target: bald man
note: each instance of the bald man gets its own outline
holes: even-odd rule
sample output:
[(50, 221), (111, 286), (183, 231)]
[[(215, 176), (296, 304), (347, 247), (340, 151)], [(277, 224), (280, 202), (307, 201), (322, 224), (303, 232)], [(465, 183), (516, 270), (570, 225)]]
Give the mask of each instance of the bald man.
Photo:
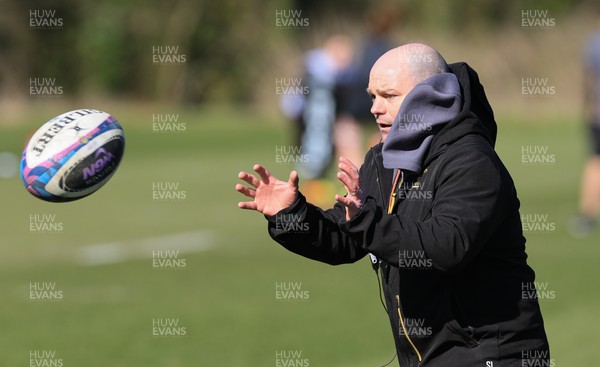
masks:
[(372, 266), (379, 272), (400, 365), (449, 367), (550, 366), (549, 349), (534, 283), (534, 272), (528, 265), (519, 213), (519, 203), (512, 179), (494, 150), (496, 125), (492, 111), (476, 73), (465, 63), (447, 64), (437, 51), (423, 44), (408, 44), (387, 52), (373, 65), (367, 90), (373, 101), (371, 111), (381, 132), (382, 142), (369, 151), (360, 170), (350, 161), (340, 157), (338, 177), (348, 194), (334, 197), (337, 202), (333, 209), (323, 210), (307, 202), (298, 189), (298, 173), (291, 171), (288, 181), (278, 180), (261, 165), (254, 166), (257, 176), (242, 171), (238, 177), (251, 186), (237, 185), (235, 189), (252, 200), (238, 203), (239, 208), (259, 211), (266, 216), (270, 236), (288, 250), (311, 259), (334, 265), (354, 262), (370, 254)]

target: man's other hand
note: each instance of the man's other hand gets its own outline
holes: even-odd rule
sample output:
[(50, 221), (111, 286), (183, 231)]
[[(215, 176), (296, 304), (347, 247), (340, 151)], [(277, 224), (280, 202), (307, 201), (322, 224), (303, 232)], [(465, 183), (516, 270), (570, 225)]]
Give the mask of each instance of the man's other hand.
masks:
[(339, 161), (337, 177), (344, 186), (348, 194), (346, 196), (336, 195), (335, 199), (346, 207), (346, 220), (350, 220), (359, 213), (362, 208), (362, 191), (360, 185), (358, 168), (349, 160), (343, 157), (340, 157)]

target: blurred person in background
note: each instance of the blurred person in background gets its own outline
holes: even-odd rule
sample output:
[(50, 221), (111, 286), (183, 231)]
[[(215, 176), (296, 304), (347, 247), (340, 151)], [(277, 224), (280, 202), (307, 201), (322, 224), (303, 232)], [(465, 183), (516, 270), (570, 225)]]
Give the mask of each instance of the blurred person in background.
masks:
[[(389, 32), (397, 18), (395, 9), (382, 8), (372, 13), (366, 23), (366, 36), (360, 49), (355, 55), (353, 63), (346, 69), (342, 71), (337, 95), (338, 105), (338, 116), (334, 129), (334, 141), (338, 156), (344, 156), (359, 166), (362, 162), (365, 151), (364, 147), (363, 126), (371, 122), (372, 116), (370, 112), (371, 101), (364, 87), (368, 85), (370, 69), (377, 59), (393, 47), (392, 43), (389, 38)], [(374, 132), (374, 138), (369, 139), (369, 147), (377, 144), (380, 140), (380, 133)]]
[(571, 222), (569, 228), (572, 235), (576, 237), (584, 237), (590, 234), (596, 226), (598, 213), (600, 212), (600, 16), (598, 28), (588, 39), (584, 56), (584, 116), (589, 134), (591, 149), (590, 155), (586, 162), (582, 173), (578, 215)]
[(337, 114), (336, 92), (342, 71), (348, 68), (353, 56), (353, 47), (351, 41), (348, 37), (340, 35), (333, 35), (327, 39), (321, 47), (308, 51), (304, 58), (304, 69), (302, 82), (307, 91), (307, 94), (284, 94), (280, 102), (282, 110), (286, 116), (293, 119), (296, 124), (296, 139), (295, 143), (304, 159), (297, 163), (297, 170), (305, 178), (302, 189), (306, 196), (316, 203), (323, 203), (334, 191), (333, 185), (324, 180), (324, 176), (334, 157), (333, 127)]

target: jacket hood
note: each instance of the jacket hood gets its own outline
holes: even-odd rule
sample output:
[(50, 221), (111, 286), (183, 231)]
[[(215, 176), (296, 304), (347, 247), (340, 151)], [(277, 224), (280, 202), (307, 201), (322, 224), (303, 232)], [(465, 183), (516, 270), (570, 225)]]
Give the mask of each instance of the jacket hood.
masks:
[(424, 162), (425, 166), (432, 160), (440, 154), (450, 145), (464, 136), (471, 134), (481, 135), (494, 147), (497, 134), (497, 126), (494, 117), (493, 111), (488, 101), (483, 87), (480, 82), (477, 73), (466, 63), (460, 62), (449, 65), (450, 70), (458, 79), (462, 96), (462, 105), (459, 113), (438, 132), (433, 138), (426, 158)]
[(461, 110), (462, 106), (461, 88), (454, 73), (441, 73), (433, 76), (416, 85), (404, 99), (382, 148), (383, 164), (385, 168), (406, 170), (419, 173), (423, 167), (423, 162), (435, 135), (443, 129), (445, 125), (454, 120)]

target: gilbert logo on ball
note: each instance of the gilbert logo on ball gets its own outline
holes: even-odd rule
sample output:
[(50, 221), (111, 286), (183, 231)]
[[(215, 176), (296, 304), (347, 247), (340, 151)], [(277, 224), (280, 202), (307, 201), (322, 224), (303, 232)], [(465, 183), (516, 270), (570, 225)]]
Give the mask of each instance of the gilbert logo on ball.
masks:
[(125, 141), (122, 127), (114, 117), (107, 113), (93, 109), (79, 109), (62, 114), (47, 122), (34, 133), (23, 152), (20, 168), (21, 178), (27, 190), (36, 197), (51, 202), (64, 202), (76, 200), (92, 194), (105, 184), (116, 171), (124, 152)]

